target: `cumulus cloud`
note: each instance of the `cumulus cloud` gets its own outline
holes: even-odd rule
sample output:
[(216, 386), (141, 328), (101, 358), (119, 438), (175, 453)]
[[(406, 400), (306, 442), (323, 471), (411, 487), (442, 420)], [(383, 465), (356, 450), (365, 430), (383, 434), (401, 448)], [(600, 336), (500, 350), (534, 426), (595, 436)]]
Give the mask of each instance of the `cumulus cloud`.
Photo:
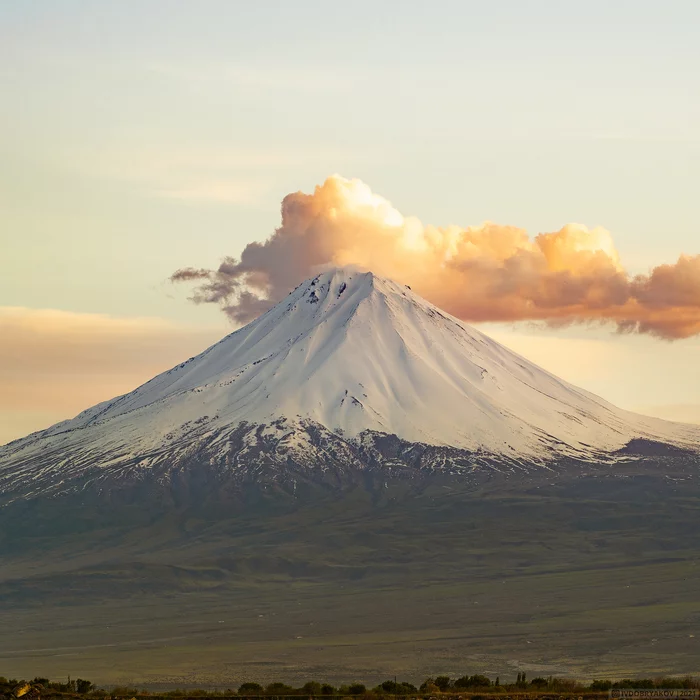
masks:
[(171, 280), (194, 282), (193, 302), (219, 304), (235, 323), (248, 322), (282, 299), (297, 284), (325, 267), (352, 264), (405, 283), (432, 302), (467, 322), (540, 320), (551, 325), (594, 322), (612, 322), (622, 332), (644, 333), (671, 340), (700, 334), (700, 255), (680, 257), (676, 264), (660, 265), (645, 275), (631, 276), (624, 268), (609, 231), (571, 223), (558, 230), (530, 237), (524, 229), (487, 222), (477, 226), (432, 226), (402, 214), (362, 182), (333, 175), (310, 194), (298, 192), (287, 195), (282, 202), (280, 227), (263, 243), (248, 243), (239, 259), (227, 256), (216, 270), (185, 268), (174, 273)]

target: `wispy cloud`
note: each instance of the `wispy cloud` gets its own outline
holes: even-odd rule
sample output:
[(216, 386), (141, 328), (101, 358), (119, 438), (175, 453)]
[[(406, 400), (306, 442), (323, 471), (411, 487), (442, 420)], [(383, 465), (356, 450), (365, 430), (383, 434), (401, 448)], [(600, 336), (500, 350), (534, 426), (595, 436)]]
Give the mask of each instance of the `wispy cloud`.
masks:
[(162, 143), (120, 148), (101, 145), (99, 149), (88, 145), (78, 146), (67, 152), (56, 146), (54, 157), (60, 162), (60, 166), (82, 177), (119, 182), (146, 197), (163, 198), (202, 205), (225, 204), (240, 206), (257, 206), (270, 194), (281, 174), (304, 167), (316, 166), (335, 161), (348, 162), (359, 162), (367, 155), (356, 149), (350, 151), (336, 147), (316, 147), (312, 151), (299, 147), (272, 148), (237, 147), (231, 144), (217, 143), (202, 145)]
[(222, 330), (193, 328), (174, 324), (157, 318), (119, 318), (103, 315), (75, 313), (50, 309), (38, 310), (19, 307), (0, 307), (0, 405), (0, 444), (74, 415), (91, 405), (131, 390), (154, 375), (199, 352), (223, 335)]
[(700, 403), (686, 403), (682, 404), (650, 404), (641, 405), (635, 408), (638, 412), (672, 421), (700, 424)]
[(286, 66), (279, 63), (272, 65), (244, 63), (188, 61), (187, 63), (163, 62), (149, 64), (146, 69), (150, 72), (165, 78), (194, 86), (216, 86), (219, 90), (234, 87), (248, 91), (257, 91), (269, 97), (276, 92), (310, 93), (347, 90), (359, 79), (349, 72), (340, 72), (337, 66), (326, 68), (320, 64), (310, 65), (291, 64)]
[(215, 181), (201, 181), (178, 187), (160, 190), (155, 192), (160, 197), (194, 203), (221, 203), (239, 205), (252, 205), (260, 202), (268, 188), (265, 184), (242, 181), (229, 180)]
[(75, 153), (70, 167), (91, 178), (95, 177), (122, 183), (147, 197), (164, 198), (196, 204), (225, 204), (241, 206), (257, 205), (269, 190), (274, 182), (269, 173), (283, 163), (293, 161), (289, 154), (284, 155), (263, 151), (176, 146), (172, 148), (164, 145), (138, 149), (102, 149), (99, 155), (88, 151)]

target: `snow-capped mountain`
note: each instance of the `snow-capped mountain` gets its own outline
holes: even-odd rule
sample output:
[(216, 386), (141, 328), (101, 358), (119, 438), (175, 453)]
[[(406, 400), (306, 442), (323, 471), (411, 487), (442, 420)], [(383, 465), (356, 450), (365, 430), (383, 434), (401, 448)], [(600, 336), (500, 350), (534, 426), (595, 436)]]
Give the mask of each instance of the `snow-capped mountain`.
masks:
[(601, 459), (638, 438), (699, 450), (700, 428), (666, 422), (629, 413), (561, 380), (432, 305), (406, 287), (368, 273), (342, 267), (305, 281), (271, 310), (201, 353), (124, 395), (92, 407), (70, 420), (0, 448), (0, 491), (15, 491), (20, 483), (24, 494), (121, 474), (137, 475), (155, 469), (164, 473), (194, 460), (232, 470), (264, 463), (319, 465), (334, 461), (361, 467), (378, 442), (394, 435), (404, 451), (419, 448), (439, 461), (465, 465), (488, 458), (498, 461), (544, 463), (562, 457)]

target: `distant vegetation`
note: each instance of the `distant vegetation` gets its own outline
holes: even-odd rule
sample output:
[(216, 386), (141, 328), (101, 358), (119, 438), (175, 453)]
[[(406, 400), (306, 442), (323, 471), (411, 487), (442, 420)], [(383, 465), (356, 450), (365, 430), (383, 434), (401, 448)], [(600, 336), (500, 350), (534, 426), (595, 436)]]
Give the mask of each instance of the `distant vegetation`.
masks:
[(466, 675), (454, 679), (447, 676), (429, 677), (418, 687), (406, 681), (387, 680), (371, 689), (360, 682), (338, 686), (311, 680), (298, 688), (278, 681), (265, 685), (254, 682), (245, 682), (236, 689), (230, 688), (213, 691), (200, 689), (176, 690), (160, 693), (123, 686), (108, 689), (100, 688), (88, 680), (80, 679), (55, 682), (39, 677), (29, 681), (0, 677), (0, 700), (37, 700), (42, 697), (128, 698), (147, 697), (151, 700), (174, 697), (265, 697), (276, 698), (288, 696), (315, 698), (380, 698), (384, 696), (418, 697), (447, 696), (477, 699), (482, 697), (500, 695), (507, 697), (511, 695), (577, 695), (581, 694), (606, 696), (611, 689), (633, 688), (700, 689), (700, 679), (689, 676), (625, 679), (615, 681), (599, 679), (585, 684), (574, 679), (537, 676), (530, 680), (524, 672), (518, 674), (515, 682), (502, 682), (497, 676), (494, 680), (482, 674)]

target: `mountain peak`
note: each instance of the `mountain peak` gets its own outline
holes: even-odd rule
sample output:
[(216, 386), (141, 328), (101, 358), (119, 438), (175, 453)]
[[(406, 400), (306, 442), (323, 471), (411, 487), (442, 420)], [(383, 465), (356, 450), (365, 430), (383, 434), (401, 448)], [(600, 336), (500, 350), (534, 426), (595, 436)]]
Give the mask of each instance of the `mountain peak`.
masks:
[(334, 297), (339, 300), (346, 292), (359, 297), (364, 297), (376, 290), (386, 293), (395, 292), (400, 286), (386, 278), (380, 277), (371, 271), (352, 266), (330, 268), (306, 280), (293, 291), (290, 296), (301, 290), (312, 302)]
[(75, 418), (0, 449), (0, 478), (11, 466), (51, 454), (56, 462), (117, 464), (126, 461), (148, 465), (155, 459), (174, 464), (180, 456), (205, 447), (213, 453), (208, 459), (228, 459), (230, 441), (227, 437), (246, 425), (257, 437), (304, 455), (311, 426), (357, 446), (369, 435), (395, 436), (407, 443), (454, 448), (473, 455), (491, 455), (501, 459), (546, 461), (565, 456), (596, 459), (613, 453), (635, 439), (653, 440), (694, 448), (700, 447), (700, 430), (628, 413), (552, 375), (427, 302), (405, 286), (353, 267), (327, 269), (302, 283), (275, 307), (198, 355), (157, 376), (131, 392), (88, 409)]

